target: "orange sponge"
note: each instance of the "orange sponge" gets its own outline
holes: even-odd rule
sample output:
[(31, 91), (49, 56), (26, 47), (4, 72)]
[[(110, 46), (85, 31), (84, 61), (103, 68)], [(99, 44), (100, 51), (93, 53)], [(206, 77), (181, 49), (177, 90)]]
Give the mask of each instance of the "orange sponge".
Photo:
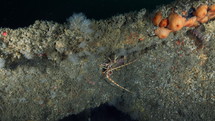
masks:
[(163, 18), (159, 24), (159, 27), (166, 27), (168, 24), (168, 19), (166, 17), (164, 20)]
[(208, 18), (210, 17), (206, 16), (199, 20), (200, 23), (205, 23), (210, 19)]
[(196, 20), (199, 20), (205, 17), (207, 14), (208, 5), (200, 5), (193, 14), (196, 16), (197, 16), (198, 19)]
[(209, 7), (209, 11), (214, 12), (215, 12), (215, 4), (214, 4), (210, 6)]
[(208, 16), (209, 19), (214, 19), (215, 17), (215, 4), (214, 4), (209, 7)]
[(175, 13), (171, 13), (168, 18), (169, 24), (167, 27), (172, 30), (175, 31), (179, 31), (181, 28), (182, 30), (182, 26), (183, 28), (186, 20), (184, 17), (183, 17)]
[(164, 39), (162, 38), (167, 38), (170, 33), (171, 32), (173, 31), (163, 27), (160, 27), (156, 29), (155, 32), (155, 36), (156, 34), (159, 38)]
[(152, 21), (154, 22), (152, 23), (156, 26), (158, 26), (161, 21), (163, 17), (162, 18), (162, 13), (160, 11), (156, 13)]
[(190, 19), (186, 20), (185, 25), (183, 26), (189, 27), (193, 27), (194, 26), (197, 19), (197, 17), (195, 16), (191, 17)]
[(208, 13), (208, 18), (210, 19), (214, 19), (215, 17), (215, 10), (214, 12), (210, 11)]

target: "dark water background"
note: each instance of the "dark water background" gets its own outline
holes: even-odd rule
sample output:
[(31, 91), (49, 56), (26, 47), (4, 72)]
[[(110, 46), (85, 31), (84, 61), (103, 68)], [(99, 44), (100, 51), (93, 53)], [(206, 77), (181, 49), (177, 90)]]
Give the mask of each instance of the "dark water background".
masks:
[(65, 22), (66, 19), (74, 13), (76, 13), (83, 12), (88, 18), (92, 19), (92, 18), (97, 20), (100, 19), (104, 19), (121, 13), (125, 13), (131, 11), (137, 11), (141, 9), (141, 8), (145, 8), (149, 11), (151, 11), (156, 8), (156, 6), (169, 3), (174, 0), (2, 0), (0, 3), (0, 27), (9, 27), (11, 28), (24, 27), (34, 23), (35, 20), (52, 20), (61, 23)]

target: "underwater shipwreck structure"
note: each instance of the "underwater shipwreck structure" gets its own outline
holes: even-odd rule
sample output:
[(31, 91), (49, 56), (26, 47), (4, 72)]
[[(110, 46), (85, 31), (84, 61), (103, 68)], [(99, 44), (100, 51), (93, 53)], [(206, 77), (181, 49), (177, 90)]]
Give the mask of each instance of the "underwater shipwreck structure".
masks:
[[(69, 18), (65, 24), (60, 24), (50, 21), (37, 21), (28, 27), (15, 29), (5, 28), (0, 28), (0, 121), (55, 121), (72, 114), (76, 114), (86, 109), (97, 107), (102, 104), (107, 103), (128, 114), (133, 118), (141, 121), (148, 120), (156, 121), (161, 120), (215, 120), (215, 38), (215, 21), (212, 17), (204, 22), (199, 22), (197, 26), (182, 27), (176, 31), (172, 31), (166, 36), (159, 36), (166, 30), (160, 30), (156, 33), (157, 26), (153, 24), (152, 19), (159, 10), (163, 18), (167, 18), (173, 12), (187, 20), (196, 15), (192, 14), (202, 5), (211, 6), (215, 4), (214, 0), (202, 0), (198, 1), (184, 0), (178, 0), (168, 5), (162, 6), (152, 13), (147, 13), (145, 9), (136, 12), (132, 12), (115, 16), (109, 19), (97, 21), (88, 19), (82, 14), (75, 14)], [(214, 10), (208, 7), (205, 16), (209, 16), (209, 12)], [(161, 26), (166, 29), (171, 27)]]

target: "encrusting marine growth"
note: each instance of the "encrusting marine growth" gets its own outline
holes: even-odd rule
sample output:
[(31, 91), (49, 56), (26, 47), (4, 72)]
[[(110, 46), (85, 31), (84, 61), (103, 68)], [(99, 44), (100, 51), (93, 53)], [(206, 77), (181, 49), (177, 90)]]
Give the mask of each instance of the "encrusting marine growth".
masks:
[[(214, 62), (215, 54), (215, 19), (215, 0), (203, 0), (199, 1), (189, 0), (176, 0), (171, 4), (165, 5), (155, 10), (156, 15), (152, 24), (151, 17), (151, 13), (147, 13), (146, 8), (138, 11), (117, 15), (107, 19), (101, 20), (88, 19), (85, 15), (81, 13), (72, 15), (66, 22), (61, 24), (53, 21), (37, 21), (28, 27), (14, 29), (8, 28), (0, 28), (0, 121), (57, 121), (69, 115), (77, 114), (83, 111), (91, 114), (92, 109), (102, 104), (107, 103), (128, 114), (135, 120), (143, 121), (148, 120), (154, 121), (167, 120), (183, 120), (206, 121), (214, 119), (215, 109), (214, 103), (215, 99), (214, 91), (215, 89), (215, 66)], [(204, 23), (207, 19), (211, 21)]]

